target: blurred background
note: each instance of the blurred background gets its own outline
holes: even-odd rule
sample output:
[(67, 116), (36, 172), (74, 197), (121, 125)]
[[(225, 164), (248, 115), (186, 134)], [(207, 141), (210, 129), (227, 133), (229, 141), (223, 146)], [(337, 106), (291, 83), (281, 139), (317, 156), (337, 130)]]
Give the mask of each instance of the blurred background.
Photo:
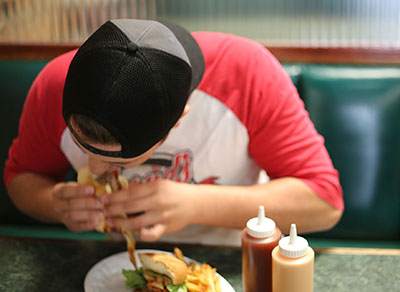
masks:
[(22, 42), (81, 43), (91, 33), (108, 19), (117, 18), (167, 19), (176, 21), (191, 31), (204, 30), (218, 31), (237, 34), (257, 40), (268, 46), (303, 47), (346, 47), (400, 48), (400, 0), (232, 0), (0, 0), (0, 42)]

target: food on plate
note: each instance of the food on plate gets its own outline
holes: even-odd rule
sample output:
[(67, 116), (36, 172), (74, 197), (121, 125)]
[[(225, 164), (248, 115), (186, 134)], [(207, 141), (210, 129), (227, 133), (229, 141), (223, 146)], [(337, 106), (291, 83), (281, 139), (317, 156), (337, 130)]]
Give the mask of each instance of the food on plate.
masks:
[(184, 257), (180, 249), (174, 248), (174, 254), (164, 253), (138, 253), (142, 267), (135, 270), (123, 270), (122, 272), (126, 279), (126, 286), (134, 289), (135, 292), (221, 292), (219, 276), (216, 272), (216, 269), (205, 263), (200, 264), (194, 263), (186, 264)]
[[(99, 176), (93, 175), (88, 167), (84, 167), (79, 170), (77, 178), (78, 183), (81, 184), (92, 185), (95, 189), (95, 196), (100, 199), (103, 195), (111, 193), (128, 187), (128, 181), (124, 176), (120, 174), (118, 169), (114, 169), (110, 171), (106, 172)], [(104, 218), (96, 229), (101, 232), (105, 232), (116, 231), (121, 232), (125, 238), (127, 242), (127, 248), (130, 256), (130, 260), (136, 268), (136, 261), (134, 256), (135, 246), (136, 243), (134, 237), (133, 230), (114, 228), (107, 226), (105, 219)], [(127, 218), (126, 214), (121, 214), (121, 216)]]
[(221, 292), (220, 281), (219, 275), (216, 273), (216, 269), (205, 263), (199, 264), (193, 263), (188, 266), (188, 273), (186, 281), (186, 287), (189, 292)]
[(179, 248), (175, 247), (173, 251), (174, 255), (179, 259), (185, 262), (184, 256), (182, 252)]
[(166, 292), (183, 292), (187, 291), (185, 284), (186, 276), (187, 278), (188, 269), (186, 263), (180, 260), (171, 254), (159, 253), (154, 254), (148, 253), (138, 254), (142, 266), (139, 270), (131, 271), (123, 270), (123, 274), (127, 278), (126, 285), (131, 288), (136, 289), (133, 291)]

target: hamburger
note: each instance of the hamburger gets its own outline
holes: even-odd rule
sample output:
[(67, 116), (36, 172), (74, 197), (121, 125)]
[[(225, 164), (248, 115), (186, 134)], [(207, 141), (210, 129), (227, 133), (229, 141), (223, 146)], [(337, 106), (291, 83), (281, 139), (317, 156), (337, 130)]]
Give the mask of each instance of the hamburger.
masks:
[[(128, 188), (128, 182), (126, 178), (120, 173), (118, 169), (114, 169), (106, 172), (101, 175), (97, 176), (92, 173), (88, 167), (84, 167), (78, 171), (77, 180), (78, 184), (91, 185), (95, 188), (95, 196), (100, 199), (103, 195), (115, 192), (124, 189)], [(117, 228), (109, 226), (108, 227), (104, 218), (100, 223), (95, 229), (101, 232), (106, 232), (117, 231), (122, 233), (125, 238), (127, 242), (127, 248), (130, 256), (130, 260), (136, 268), (136, 263), (134, 255), (135, 246), (134, 231), (126, 229)], [(120, 214), (121, 217), (127, 218), (127, 214)]]
[[(123, 175), (119, 174), (118, 169), (106, 172), (99, 176), (92, 174), (88, 167), (83, 167), (78, 172), (77, 180), (79, 184), (89, 185), (93, 186), (95, 190), (95, 194), (96, 198), (100, 199), (103, 195), (107, 194), (124, 189), (128, 188), (128, 181)], [(106, 225), (105, 219), (103, 219), (97, 227), (96, 229), (101, 232), (108, 232), (112, 230), (112, 228)]]
[(171, 254), (164, 254), (142, 253), (138, 255), (142, 266), (140, 269), (134, 270), (123, 270), (123, 273), (126, 279), (126, 286), (135, 289), (134, 292), (186, 292), (187, 290), (185, 283), (188, 272), (188, 268), (185, 262), (177, 258)]

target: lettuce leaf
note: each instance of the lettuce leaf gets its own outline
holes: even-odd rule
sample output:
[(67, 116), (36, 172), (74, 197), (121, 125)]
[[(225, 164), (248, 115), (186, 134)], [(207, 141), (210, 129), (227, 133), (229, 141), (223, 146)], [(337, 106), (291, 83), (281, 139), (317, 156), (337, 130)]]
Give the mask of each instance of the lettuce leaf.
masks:
[(125, 283), (127, 287), (132, 288), (141, 289), (145, 289), (146, 287), (147, 281), (143, 276), (142, 272), (144, 271), (140, 268), (139, 270), (127, 270), (123, 269), (122, 272), (122, 273), (126, 279)]
[[(122, 273), (126, 279), (125, 283), (128, 288), (138, 289), (143, 290), (147, 288), (147, 281), (143, 275), (143, 269), (141, 268), (138, 270), (128, 270), (122, 269)], [(169, 292), (187, 292), (187, 289), (185, 284), (186, 282), (176, 285), (170, 284), (166, 287)], [(168, 279), (170, 283), (172, 282), (167, 276), (158, 274), (158, 273), (151, 271), (145, 271), (153, 276), (157, 276), (166, 279)]]
[(171, 292), (187, 292), (187, 289), (185, 283), (187, 282), (182, 283), (177, 285), (175, 285), (171, 284), (167, 286), (167, 290)]

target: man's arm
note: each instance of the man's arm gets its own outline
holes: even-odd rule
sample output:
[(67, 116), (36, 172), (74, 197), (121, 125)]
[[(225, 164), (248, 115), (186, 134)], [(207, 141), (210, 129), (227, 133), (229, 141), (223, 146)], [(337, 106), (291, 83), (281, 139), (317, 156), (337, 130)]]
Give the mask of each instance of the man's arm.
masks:
[(14, 139), (9, 151), (9, 156), (4, 167), (4, 182), (13, 201), (21, 211), (37, 219), (49, 222), (59, 222), (60, 218), (55, 215), (52, 205), (51, 191), (58, 181), (62, 181), (71, 167), (60, 146), (61, 137), (66, 126), (61, 113), (62, 105), (62, 96), (65, 79), (70, 62), (76, 51), (73, 51), (62, 55), (49, 62), (35, 79), (28, 93), (23, 109), (18, 130), (18, 136)]
[[(191, 224), (203, 224), (241, 229), (245, 227), (247, 220), (257, 215), (259, 205), (265, 205), (266, 216), (273, 219), (283, 232), (289, 232), (290, 223), (296, 223), (300, 233), (326, 230), (334, 226), (342, 216), (342, 211), (333, 207), (314, 193), (309, 186), (297, 178), (279, 178), (262, 185), (242, 186), (197, 185), (164, 180), (157, 181), (147, 184), (130, 184), (128, 189), (101, 198), (106, 206), (106, 216), (110, 216), (107, 223), (112, 226), (139, 230), (141, 239), (149, 241), (156, 240), (165, 233), (175, 232)], [(116, 217), (122, 212), (132, 215), (139, 214), (126, 219)]]
[(41, 221), (50, 222), (60, 222), (60, 218), (53, 208), (53, 203), (52, 192), (56, 182), (54, 179), (47, 176), (36, 173), (25, 172), (15, 176), (8, 184), (8, 192), (10, 197), (19, 210), (24, 213)]
[[(229, 186), (197, 185), (195, 190), (203, 195), (193, 197), (198, 198), (195, 203), (196, 204), (198, 223), (237, 228), (243, 228), (248, 219), (256, 216), (259, 204), (265, 206), (266, 216), (272, 218), (284, 233), (289, 233), (290, 223), (296, 223), (299, 233), (313, 232), (327, 230), (331, 228), (338, 222), (342, 215), (342, 211), (333, 207), (314, 193), (307, 185), (300, 180), (295, 178), (279, 178), (271, 181), (265, 184), (255, 185), (247, 187)], [(219, 206), (211, 208), (209, 206)]]
[(8, 184), (8, 192), (15, 205), (23, 212), (28, 215), (41, 221), (52, 223), (64, 223), (70, 230), (77, 231), (92, 230), (97, 227), (104, 216), (102, 211), (104, 207), (95, 197), (93, 186), (88, 186), (80, 185), (75, 182), (58, 182), (51, 178), (37, 173), (25, 172), (15, 176)]

